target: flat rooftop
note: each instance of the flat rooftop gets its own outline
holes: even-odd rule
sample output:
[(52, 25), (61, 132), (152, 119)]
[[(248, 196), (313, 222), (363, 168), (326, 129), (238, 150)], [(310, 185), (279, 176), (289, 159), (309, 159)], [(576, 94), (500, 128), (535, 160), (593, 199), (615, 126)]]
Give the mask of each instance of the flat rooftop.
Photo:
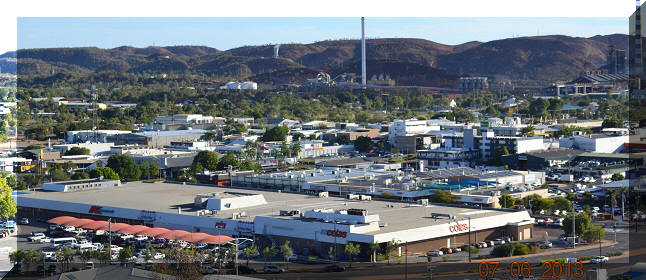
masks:
[(303, 212), (315, 209), (325, 209), (344, 210), (352, 208), (366, 209), (369, 215), (376, 214), (380, 215), (380, 225), (388, 224), (377, 232), (385, 233), (425, 226), (448, 223), (453, 220), (446, 218), (431, 218), (431, 213), (449, 214), (457, 219), (465, 219), (468, 215), (473, 219), (494, 216), (514, 212), (510, 210), (484, 209), (454, 206), (434, 205), (425, 206), (400, 202), (348, 200), (344, 198), (336, 197), (321, 198), (317, 196), (304, 194), (222, 187), (215, 187), (169, 183), (153, 183), (129, 182), (119, 187), (72, 192), (20, 191), (18, 197), (19, 204), (21, 197), (37, 199), (134, 209), (173, 213), (177, 213), (177, 208), (182, 206), (182, 214), (194, 216), (196, 211), (203, 209), (194, 206), (195, 195), (218, 192), (254, 194), (263, 194), (267, 204), (238, 209), (219, 211), (210, 217), (225, 218), (230, 218), (233, 212), (245, 211), (248, 216), (242, 220), (252, 220), (257, 216), (264, 216), (288, 219), (295, 219), (299, 217), (280, 216), (280, 210), (299, 210)]

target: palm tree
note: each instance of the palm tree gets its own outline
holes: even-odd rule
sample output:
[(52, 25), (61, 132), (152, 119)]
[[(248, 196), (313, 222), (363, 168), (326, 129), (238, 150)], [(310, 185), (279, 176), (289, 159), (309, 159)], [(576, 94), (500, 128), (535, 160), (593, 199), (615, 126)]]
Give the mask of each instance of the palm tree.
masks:
[(246, 263), (247, 267), (249, 264), (249, 260), (252, 254), (253, 255), (254, 255), (258, 253), (258, 248), (254, 245), (253, 245), (244, 249), (243, 253), (246, 259)]
[(611, 189), (607, 191), (607, 193), (609, 196), (611, 204), (612, 209), (611, 210), (611, 216), (614, 221), (614, 211), (617, 203), (616, 199), (617, 193), (617, 191), (613, 189)]
[(359, 244), (352, 243), (348, 243), (345, 247), (344, 251), (348, 256), (350, 260), (350, 267), (352, 266), (353, 256), (357, 255), (360, 253), (360, 249)]

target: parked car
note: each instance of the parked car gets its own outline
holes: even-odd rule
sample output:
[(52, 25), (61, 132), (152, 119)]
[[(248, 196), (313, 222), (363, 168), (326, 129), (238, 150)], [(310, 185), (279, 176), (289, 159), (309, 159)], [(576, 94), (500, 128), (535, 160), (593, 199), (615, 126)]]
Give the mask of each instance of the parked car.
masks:
[(123, 249), (123, 248), (117, 245), (111, 245), (110, 250), (111, 248), (111, 252), (116, 253), (117, 253), (121, 250)]
[(480, 243), (482, 248), (487, 248), (488, 246), (489, 245), (485, 242), (480, 242), (479, 245)]
[(444, 255), (443, 254), (443, 252), (439, 250), (432, 250), (427, 253), (428, 256), (436, 257)]
[(541, 241), (543, 242), (539, 242), (539, 247), (543, 249), (545, 249), (552, 248), (553, 244), (551, 242), (547, 241)]
[(104, 245), (101, 243), (92, 243), (92, 245), (94, 245), (97, 250), (102, 250), (104, 249)]
[(21, 217), (18, 221), (18, 224), (21, 225), (29, 225), (29, 219), (24, 217), (22, 219)]
[(606, 256), (597, 256), (591, 259), (590, 258), (590, 263), (605, 263), (609, 261), (609, 258)]
[(338, 264), (334, 264), (332, 265), (326, 266), (325, 269), (326, 272), (341, 272), (345, 271), (345, 267), (337, 265)]
[(56, 255), (55, 251), (44, 251), (43, 253), (46, 261), (56, 261)]
[(204, 243), (199, 243), (201, 244), (197, 244), (196, 247), (198, 249), (203, 249), (208, 247), (208, 244)]
[(156, 252), (153, 256), (153, 258), (157, 260), (162, 259), (166, 258), (165, 257), (165, 254), (158, 252)]
[(238, 272), (242, 274), (251, 274), (256, 273), (256, 270), (250, 267), (242, 265), (243, 266), (238, 266)]
[(75, 231), (76, 228), (72, 226), (64, 226), (62, 229), (64, 230), (62, 231), (71, 232)]
[(201, 273), (204, 274), (218, 274), (218, 270), (212, 267), (208, 266), (203, 268)]
[(85, 263), (85, 268), (83, 269), (94, 269), (94, 263), (90, 261), (89, 261)]
[(451, 254), (453, 253), (452, 249), (444, 247), (445, 248), (441, 248), (440, 251), (444, 254)]
[(489, 247), (494, 247), (495, 245), (494, 241), (485, 241)]
[(288, 258), (288, 261), (297, 261), (298, 259), (298, 255), (295, 254), (291, 256)]
[(499, 245), (507, 243), (504, 241), (506, 240), (501, 239), (503, 238), (499, 238), (494, 240), (494, 245)]
[(452, 247), (451, 249), (454, 253), (456, 252), (460, 252), (463, 250), (459, 247)]
[(38, 232), (32, 232), (30, 236), (27, 237), (28, 240), (32, 242), (36, 242), (40, 239), (46, 237), (44, 233)]
[(273, 265), (266, 265), (268, 266), (264, 266), (263, 271), (266, 273), (281, 273), (285, 271), (282, 267), (277, 266)]

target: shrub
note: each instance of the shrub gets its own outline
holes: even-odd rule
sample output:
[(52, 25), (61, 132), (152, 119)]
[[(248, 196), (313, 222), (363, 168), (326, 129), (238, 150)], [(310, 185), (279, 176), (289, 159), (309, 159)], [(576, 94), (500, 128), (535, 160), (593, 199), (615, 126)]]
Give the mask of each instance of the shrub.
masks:
[(530, 249), (529, 248), (527, 245), (522, 244), (518, 242), (517, 242), (513, 244), (514, 249), (513, 250), (513, 255), (525, 255), (529, 254)]
[(491, 255), (498, 257), (507, 257), (512, 256), (515, 250), (515, 248), (513, 244), (507, 243), (508, 244), (503, 244), (495, 246), (492, 251)]
[(530, 253), (533, 254), (539, 253), (541, 251), (540, 247), (536, 244), (532, 244), (530, 247)]
[(442, 257), (443, 261), (446, 262), (449, 260), (450, 256), (446, 255), (445, 255), (443, 256)]

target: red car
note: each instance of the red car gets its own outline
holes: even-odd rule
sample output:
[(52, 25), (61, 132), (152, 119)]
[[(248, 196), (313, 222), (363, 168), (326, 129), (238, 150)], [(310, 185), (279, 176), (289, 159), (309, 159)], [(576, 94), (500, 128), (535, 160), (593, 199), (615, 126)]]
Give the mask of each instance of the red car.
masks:
[(440, 250), (445, 254), (451, 254), (453, 253), (452, 249), (448, 248), (441, 248)]

